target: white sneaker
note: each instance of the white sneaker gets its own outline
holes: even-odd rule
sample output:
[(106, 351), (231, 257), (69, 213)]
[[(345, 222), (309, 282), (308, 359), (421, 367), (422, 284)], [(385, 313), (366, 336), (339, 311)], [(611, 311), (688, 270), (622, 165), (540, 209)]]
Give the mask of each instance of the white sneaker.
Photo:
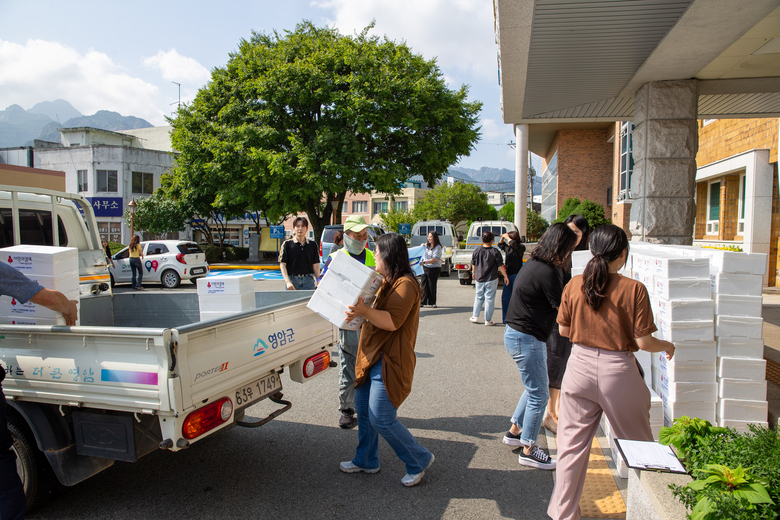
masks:
[(538, 446), (532, 446), (529, 451), (529, 454), (525, 454), (525, 450), (521, 450), (519, 457), (519, 464), (546, 470), (552, 470), (556, 468), (557, 464), (555, 459), (553, 459)]
[(361, 472), (369, 474), (373, 474), (379, 472), (380, 468), (371, 469), (361, 468), (355, 465), (350, 461), (340, 462), (340, 470), (345, 473), (357, 473)]
[(425, 472), (434, 462), (435, 458), (432, 453), (431, 459), (428, 464), (424, 470), (417, 474), (406, 474), (401, 480), (401, 482), (404, 486), (409, 487), (416, 485), (420, 482)]
[(477, 316), (473, 316), (468, 319), (473, 323), (477, 323), (478, 322), (478, 318)]
[(494, 326), (495, 324), (495, 322), (491, 321), (486, 321), (484, 325), (487, 326)]

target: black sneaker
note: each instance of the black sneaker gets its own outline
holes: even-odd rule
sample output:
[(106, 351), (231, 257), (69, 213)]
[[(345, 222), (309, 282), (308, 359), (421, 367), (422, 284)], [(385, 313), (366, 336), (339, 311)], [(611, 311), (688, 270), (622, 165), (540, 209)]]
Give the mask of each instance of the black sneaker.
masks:
[(503, 438), (503, 443), (510, 446), (523, 446), (525, 445), (521, 439), (521, 433), (517, 434), (513, 434), (511, 431), (507, 431)]
[(527, 466), (547, 470), (552, 470), (556, 468), (556, 461), (553, 459), (538, 446), (531, 446), (529, 454), (525, 454), (525, 450), (521, 450), (519, 457), (519, 464)]
[(339, 426), (344, 429), (351, 429), (357, 426), (357, 418), (355, 417), (355, 413), (352, 409), (343, 410), (339, 421)]

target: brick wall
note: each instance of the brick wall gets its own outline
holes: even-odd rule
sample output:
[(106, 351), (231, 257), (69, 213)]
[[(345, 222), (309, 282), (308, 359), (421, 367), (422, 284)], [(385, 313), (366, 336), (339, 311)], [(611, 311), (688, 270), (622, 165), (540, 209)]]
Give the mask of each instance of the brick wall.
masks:
[(739, 199), (739, 175), (727, 175), (722, 180), (720, 198), (720, 218), (719, 239), (729, 241), (736, 240), (737, 230)]
[(703, 120), (699, 120), (699, 147), (696, 159), (698, 167), (702, 167), (722, 159), (747, 151), (755, 149), (771, 149), (769, 162), (775, 162), (779, 159), (777, 154), (778, 140), (778, 118), (758, 118), (754, 119), (726, 119), (716, 120), (704, 126)]
[(707, 217), (706, 212), (707, 210), (708, 182), (697, 183), (696, 190), (697, 188), (696, 199), (697, 203), (696, 208), (696, 215), (694, 229), (694, 240), (700, 240), (704, 238), (706, 231), (706, 227)]
[(768, 259), (768, 286), (780, 286), (780, 277), (777, 272), (779, 263), (777, 258), (778, 254), (778, 242), (780, 235), (780, 198), (778, 195), (779, 188), (778, 183), (778, 172), (776, 166), (773, 175), (771, 228), (770, 235), (772, 238), (770, 241), (770, 251)]
[(557, 135), (558, 165), (558, 184), (557, 203), (559, 208), (567, 198), (574, 197), (593, 200), (605, 207), (611, 205), (611, 201), (607, 201), (607, 191), (613, 181), (613, 144), (607, 141), (610, 133), (610, 129), (581, 129), (577, 130), (560, 130)]

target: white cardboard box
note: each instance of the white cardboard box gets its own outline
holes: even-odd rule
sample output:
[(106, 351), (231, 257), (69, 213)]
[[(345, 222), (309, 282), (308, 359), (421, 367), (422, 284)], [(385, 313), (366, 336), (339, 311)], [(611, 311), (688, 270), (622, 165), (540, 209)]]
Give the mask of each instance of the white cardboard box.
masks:
[(717, 415), (718, 419), (727, 420), (750, 421), (755, 421), (766, 422), (768, 417), (768, 402), (765, 400), (761, 401), (743, 400), (721, 398), (718, 404), (718, 411)]
[(0, 261), (8, 264), (26, 275), (33, 274), (50, 276), (73, 271), (78, 271), (78, 249), (73, 247), (61, 247), (26, 245), (19, 245), (0, 249)]
[(337, 254), (333, 258), (317, 289), (306, 306), (341, 329), (354, 330), (358, 329), (365, 319), (361, 316), (348, 322), (345, 315), (348, 309), (348, 305), (353, 305), (361, 298), (367, 305), (371, 305), (383, 279), (381, 275), (348, 255), (344, 254)]
[(655, 277), (655, 294), (660, 298), (668, 300), (704, 300), (711, 299), (710, 279), (668, 279), (660, 277)]
[(651, 272), (655, 276), (671, 279), (693, 278), (696, 279), (707, 278), (710, 273), (709, 260), (676, 255), (663, 251), (659, 251), (654, 253), (652, 257)]
[(743, 296), (762, 296), (763, 279), (763, 275), (741, 274), (736, 274), (724, 272), (717, 272), (710, 275), (711, 285), (711, 289), (713, 293), (722, 294), (727, 294)]
[(220, 312), (233, 313), (242, 312), (256, 308), (255, 292), (248, 292), (243, 294), (233, 295), (216, 294), (214, 295), (199, 295), (199, 308), (200, 312)]
[(716, 321), (716, 335), (719, 337), (741, 337), (758, 339), (762, 337), (763, 319), (759, 317), (735, 316), (730, 316), (718, 315)]
[(721, 398), (747, 400), (763, 401), (767, 399), (767, 380), (754, 380), (727, 378), (722, 378), (718, 377), (718, 396)]
[(209, 276), (197, 279), (197, 292), (199, 296), (206, 295), (238, 295), (254, 291), (254, 283), (252, 274), (244, 275), (229, 275)]
[(722, 250), (704, 249), (702, 255), (710, 259), (711, 272), (715, 273), (719, 272), (738, 273), (742, 273), (762, 276), (766, 273), (767, 265), (767, 255), (763, 253), (747, 253)]
[(731, 357), (755, 359), (763, 359), (764, 343), (763, 339), (757, 338), (743, 338), (717, 337), (717, 353), (718, 357)]
[(714, 294), (716, 314), (720, 315), (735, 316), (762, 317), (762, 305), (763, 301), (762, 296), (749, 296), (722, 294)]
[(727, 378), (755, 380), (765, 380), (766, 372), (766, 359), (760, 359), (734, 358), (724, 357), (718, 357), (718, 377)]
[(697, 300), (668, 300), (658, 297), (655, 301), (657, 308), (657, 315), (671, 322), (697, 320), (705, 320), (712, 321), (714, 317), (714, 304), (711, 299)]

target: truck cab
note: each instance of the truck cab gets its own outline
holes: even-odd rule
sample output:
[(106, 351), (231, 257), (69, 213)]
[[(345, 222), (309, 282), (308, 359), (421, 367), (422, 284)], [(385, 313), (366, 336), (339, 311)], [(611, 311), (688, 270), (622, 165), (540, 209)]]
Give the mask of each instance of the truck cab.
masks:
[(453, 252), (452, 258), (452, 262), (455, 268), (458, 272), (458, 276), (461, 285), (471, 285), (473, 281), (471, 267), (471, 259), (474, 249), (482, 245), (482, 234), (487, 231), (491, 232), (495, 235), (494, 248), (501, 235), (511, 231), (518, 231), (514, 223), (507, 221), (501, 220), (499, 221), (474, 221), (470, 226), (467, 235), (465, 249), (458, 249)]
[(412, 230), (410, 244), (413, 247), (426, 244), (429, 233), (434, 232), (438, 234), (442, 247), (442, 260), (441, 276), (449, 277), (452, 269), (452, 258), (453, 250), (457, 248), (458, 243), (457, 238), (457, 234), (453, 225), (446, 220), (424, 220), (414, 224)]

